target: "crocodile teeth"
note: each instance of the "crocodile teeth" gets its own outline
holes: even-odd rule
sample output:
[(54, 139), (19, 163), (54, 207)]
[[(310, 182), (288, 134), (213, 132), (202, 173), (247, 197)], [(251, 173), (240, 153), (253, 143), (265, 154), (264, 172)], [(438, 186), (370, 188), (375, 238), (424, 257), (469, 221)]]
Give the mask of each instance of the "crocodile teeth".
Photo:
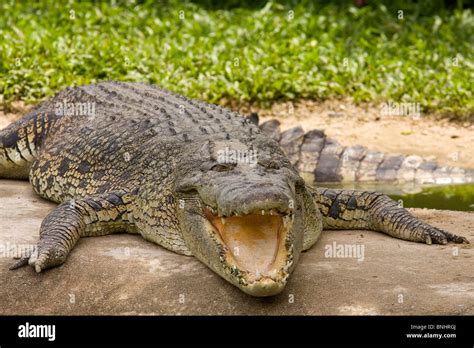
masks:
[(265, 211), (263, 209), (261, 212), (261, 215), (265, 215)]
[(223, 217), (221, 217), (221, 221), (222, 225), (225, 225), (226, 221), (227, 220)]
[(289, 272), (288, 271), (292, 265), (293, 263), (293, 261), (287, 261), (287, 262), (284, 267), (283, 269), (285, 272)]

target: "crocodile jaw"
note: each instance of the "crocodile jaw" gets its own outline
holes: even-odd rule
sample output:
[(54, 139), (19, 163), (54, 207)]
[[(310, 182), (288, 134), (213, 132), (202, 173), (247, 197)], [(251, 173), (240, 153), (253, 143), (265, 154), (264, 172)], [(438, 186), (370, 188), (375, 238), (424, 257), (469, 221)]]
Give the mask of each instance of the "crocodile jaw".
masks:
[(267, 296), (276, 295), (284, 289), (289, 273), (289, 269), (292, 265), (292, 250), (287, 250), (286, 241), (293, 222), (293, 214), (282, 214), (272, 210), (262, 210), (243, 215), (233, 215), (226, 217), (220, 216), (209, 208), (204, 208), (204, 214), (208, 221), (208, 232), (214, 234), (216, 242), (221, 244), (223, 252), (220, 259), (229, 274), (226, 278), (243, 291), (253, 296)]

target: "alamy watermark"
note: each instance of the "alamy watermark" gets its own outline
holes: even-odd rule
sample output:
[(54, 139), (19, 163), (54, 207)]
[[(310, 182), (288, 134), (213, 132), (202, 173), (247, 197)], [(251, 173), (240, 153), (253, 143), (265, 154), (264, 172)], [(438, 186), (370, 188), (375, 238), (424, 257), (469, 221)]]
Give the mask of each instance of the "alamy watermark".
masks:
[(334, 241), (332, 242), (334, 243), (325, 245), (325, 252), (324, 256), (327, 258), (356, 258), (360, 262), (364, 261), (365, 255), (365, 246), (361, 244), (339, 244)]
[(226, 147), (222, 150), (217, 150), (217, 162), (224, 164), (235, 164), (242, 163), (247, 164), (254, 167), (257, 163), (257, 150), (242, 150), (234, 149)]
[(96, 112), (95, 107), (96, 107), (95, 102), (67, 102), (65, 99), (61, 102), (57, 102), (55, 105), (55, 114), (59, 116), (80, 116), (95, 117)]
[(49, 325), (45, 325), (31, 324), (27, 321), (24, 325), (19, 325), (18, 330), (18, 338), (45, 338), (49, 341), (55, 341), (56, 333), (56, 328), (54, 324)]
[(9, 258), (20, 258), (27, 255), (29, 251), (30, 251), (36, 246), (33, 244), (12, 244), (8, 242), (4, 244), (0, 244), (0, 257)]
[(416, 119), (421, 118), (421, 108), (420, 103), (408, 102), (389, 102), (387, 103), (383, 103), (380, 105), (381, 111), (381, 116), (410, 116)]

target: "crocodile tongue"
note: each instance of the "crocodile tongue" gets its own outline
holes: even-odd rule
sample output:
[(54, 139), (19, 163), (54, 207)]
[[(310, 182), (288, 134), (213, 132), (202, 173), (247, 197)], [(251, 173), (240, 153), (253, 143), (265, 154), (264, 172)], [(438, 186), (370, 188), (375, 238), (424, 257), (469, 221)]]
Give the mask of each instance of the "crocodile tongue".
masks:
[(266, 215), (252, 214), (244, 216), (233, 216), (224, 219), (218, 216), (212, 216), (210, 220), (219, 233), (223, 241), (229, 249), (233, 259), (239, 269), (253, 273), (257, 277), (266, 275), (271, 271), (279, 249), (283, 221), (281, 216), (277, 215), (272, 216)]

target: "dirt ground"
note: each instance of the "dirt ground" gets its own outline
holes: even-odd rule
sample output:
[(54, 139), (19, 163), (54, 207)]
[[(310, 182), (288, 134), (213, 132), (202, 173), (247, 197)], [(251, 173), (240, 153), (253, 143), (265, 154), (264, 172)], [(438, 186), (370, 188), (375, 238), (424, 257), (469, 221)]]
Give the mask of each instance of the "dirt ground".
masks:
[[(139, 236), (122, 234), (81, 239), (64, 265), (37, 275), (31, 267), (11, 271), (7, 268), (13, 263), (9, 252), (22, 245), (36, 243), (40, 222), (54, 206), (34, 195), (27, 182), (0, 180), (0, 277), (2, 284), (0, 288), (0, 314), (62, 314), (67, 315), (90, 314), (102, 315), (149, 314), (228, 314), (290, 315), (301, 314), (340, 315), (388, 314), (392, 315), (439, 314), (474, 314), (474, 250), (472, 245), (427, 245), (397, 240), (380, 233), (365, 231), (326, 231), (319, 242), (302, 257), (284, 292), (276, 297), (260, 299), (248, 296), (215, 274), (196, 259), (175, 254), (144, 240)], [(474, 242), (474, 213), (415, 209), (415, 215), (437, 226), (461, 234)], [(332, 258), (325, 255), (327, 248), (335, 243), (342, 245), (364, 245), (363, 258)]]

